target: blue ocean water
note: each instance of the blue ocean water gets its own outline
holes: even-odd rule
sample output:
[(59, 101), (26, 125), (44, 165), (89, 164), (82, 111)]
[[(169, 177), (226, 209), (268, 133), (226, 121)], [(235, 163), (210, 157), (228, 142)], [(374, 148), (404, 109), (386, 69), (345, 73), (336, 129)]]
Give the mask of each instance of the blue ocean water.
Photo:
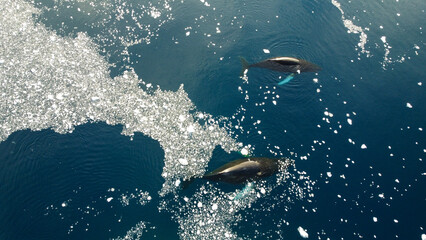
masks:
[[(210, 1), (52, 0), (0, 0), (0, 70), (1, 74), (0, 133), (0, 239), (303, 239), (425, 239), (426, 186), (424, 118), (425, 40), (423, 33), (426, 2), (420, 0), (383, 2), (323, 1), (277, 1), (261, 2), (239, 1)], [(188, 189), (181, 189), (180, 184), (184, 178), (203, 174), (239, 157), (241, 149), (247, 149), (254, 156), (293, 158), (296, 164), (291, 169), (256, 184), (250, 195), (238, 202), (229, 200), (229, 196), (245, 187), (197, 181)], [(289, 56), (305, 59), (323, 67), (319, 73), (298, 73), (288, 84), (278, 85), (288, 74), (253, 67), (241, 78), (239, 55), (253, 63), (272, 57)]]

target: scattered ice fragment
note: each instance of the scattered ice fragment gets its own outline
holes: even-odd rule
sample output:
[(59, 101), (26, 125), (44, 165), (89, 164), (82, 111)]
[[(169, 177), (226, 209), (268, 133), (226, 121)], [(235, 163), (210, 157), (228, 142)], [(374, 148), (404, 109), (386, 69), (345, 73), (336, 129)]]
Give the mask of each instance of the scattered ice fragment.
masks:
[(308, 238), (309, 236), (306, 230), (304, 229), (300, 226), (296, 229), (298, 230), (301, 237), (304, 238)]
[(271, 52), (267, 49), (263, 49), (264, 53), (269, 54)]
[(361, 149), (366, 149), (368, 147), (364, 144), (362, 144), (361, 147)]
[(187, 33), (186, 31), (186, 36), (189, 36), (190, 35), (190, 31), (188, 31)]
[(266, 190), (262, 187), (260, 190), (261, 193), (264, 194), (266, 193)]
[(405, 105), (409, 108), (413, 108), (413, 106), (409, 103), (408, 103)]
[(179, 158), (181, 159), (178, 159), (179, 163), (182, 165), (188, 165), (188, 160), (183, 158)]
[(426, 234), (422, 234), (421, 236), (421, 240), (426, 240)]
[(197, 207), (201, 208), (203, 205), (201, 202), (198, 202), (197, 205)]
[(327, 172), (327, 176), (330, 177), (332, 177), (332, 173), (331, 172)]
[(63, 93), (58, 93), (57, 95), (56, 93), (56, 98), (59, 100), (63, 100)]
[(110, 197), (106, 199), (107, 202), (111, 202), (113, 199), (113, 197)]
[(314, 78), (313, 81), (314, 83), (318, 83), (318, 78)]
[(381, 193), (377, 195), (379, 196), (379, 197), (383, 199), (385, 198), (384, 195), (384, 193)]
[(194, 132), (194, 128), (193, 125), (191, 125), (187, 127), (187, 131), (190, 133), (193, 133)]
[(381, 39), (383, 43), (386, 43), (386, 36), (382, 36)]
[(178, 178), (175, 182), (175, 186), (178, 187), (180, 184), (181, 182)]
[(68, 204), (65, 202), (64, 202), (60, 205), (63, 207), (67, 207)]
[(377, 217), (373, 217), (373, 221), (376, 222), (378, 221)]
[(248, 154), (249, 153), (247, 148), (243, 148), (241, 151), (241, 153), (243, 156), (247, 156)]
[(272, 102), (275, 106), (277, 103), (274, 99)]
[(349, 125), (352, 125), (352, 119), (348, 118), (347, 121)]
[(217, 210), (218, 208), (218, 206), (215, 202), (212, 206), (212, 210)]
[(393, 220), (395, 221), (393, 222), (398, 223), (398, 220), (396, 219)]

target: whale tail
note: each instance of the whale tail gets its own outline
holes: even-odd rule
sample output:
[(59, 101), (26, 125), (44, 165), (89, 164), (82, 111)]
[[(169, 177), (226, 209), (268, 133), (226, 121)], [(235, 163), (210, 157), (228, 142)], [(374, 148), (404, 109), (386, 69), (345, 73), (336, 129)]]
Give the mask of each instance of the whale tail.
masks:
[(250, 65), (245, 58), (244, 58), (240, 56), (240, 58), (239, 56), (241, 62), (242, 68), (240, 74), (240, 76), (244, 76), (246, 70), (249, 69)]

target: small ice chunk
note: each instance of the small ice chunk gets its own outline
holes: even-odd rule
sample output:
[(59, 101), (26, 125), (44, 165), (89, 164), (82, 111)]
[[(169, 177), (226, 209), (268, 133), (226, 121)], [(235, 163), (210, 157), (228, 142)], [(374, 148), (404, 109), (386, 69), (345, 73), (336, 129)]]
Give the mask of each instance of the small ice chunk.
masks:
[(396, 223), (400, 222), (396, 219), (394, 219), (394, 222)]
[(266, 190), (262, 187), (260, 190), (261, 193), (264, 194), (266, 193)]
[(361, 147), (361, 149), (367, 149), (367, 146), (364, 144), (362, 144)]
[(188, 160), (183, 158), (182, 158), (178, 159), (178, 160), (180, 164), (186, 166), (184, 165), (188, 165)]
[(198, 202), (197, 205), (197, 207), (201, 208), (203, 206), (202, 202)]
[(275, 106), (277, 103), (274, 99), (272, 102)]
[(426, 234), (422, 234), (421, 236), (421, 240), (426, 240)]
[(327, 172), (327, 176), (330, 177), (332, 177), (332, 173), (331, 172)]
[(318, 83), (318, 78), (313, 78), (314, 83)]
[(373, 221), (376, 222), (378, 221), (377, 217), (373, 217)]
[(382, 36), (381, 39), (383, 43), (386, 43), (386, 36)]
[(193, 125), (189, 125), (187, 128), (187, 130), (189, 133), (193, 133), (194, 131), (194, 126)]
[(218, 206), (215, 202), (212, 206), (212, 210), (217, 210), (218, 208)]
[(186, 31), (186, 36), (189, 36), (190, 35), (190, 31), (188, 31), (187, 33)]
[(64, 202), (60, 205), (63, 207), (67, 207), (68, 206), (67, 202)]
[(179, 117), (179, 121), (183, 122), (184, 120), (185, 122), (186, 117), (184, 115), (180, 115)]
[(405, 105), (409, 108), (413, 108), (413, 106), (409, 103), (408, 103)]
[(263, 52), (267, 54), (271, 53), (270, 52), (268, 49), (263, 49)]
[(243, 148), (241, 151), (241, 154), (244, 156), (248, 155), (249, 152), (248, 152), (247, 148)]
[(309, 236), (306, 230), (304, 229), (300, 226), (296, 229), (298, 230), (301, 237), (304, 238), (308, 238)]
[(178, 178), (175, 182), (175, 186), (178, 187), (180, 184), (181, 182)]
[(56, 98), (59, 100), (63, 100), (64, 99), (63, 94), (64, 93), (58, 93), (57, 95), (56, 93)]
[(113, 199), (113, 197), (110, 197), (106, 199), (107, 202), (111, 202)]
[(347, 121), (349, 125), (352, 125), (352, 119), (348, 118)]

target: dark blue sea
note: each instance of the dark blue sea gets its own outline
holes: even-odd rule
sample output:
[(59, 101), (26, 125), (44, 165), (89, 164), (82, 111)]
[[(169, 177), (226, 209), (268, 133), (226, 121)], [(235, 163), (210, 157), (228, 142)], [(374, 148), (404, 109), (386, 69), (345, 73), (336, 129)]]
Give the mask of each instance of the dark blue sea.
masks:
[[(426, 127), (426, 63), (424, 30), (426, 1), (271, 0), (267, 1), (153, 0), (0, 0), (0, 240), (98, 239), (411, 239), (426, 240), (426, 139), (424, 131)], [(239, 185), (197, 179), (187, 187), (182, 187), (188, 179), (201, 176), (231, 161), (245, 156), (293, 159), (294, 164), (267, 178)], [(306, 60), (322, 67), (319, 72), (297, 72), (288, 83), (279, 85), (290, 73), (252, 67), (241, 76), (241, 56), (252, 64), (276, 57), (292, 57)]]

